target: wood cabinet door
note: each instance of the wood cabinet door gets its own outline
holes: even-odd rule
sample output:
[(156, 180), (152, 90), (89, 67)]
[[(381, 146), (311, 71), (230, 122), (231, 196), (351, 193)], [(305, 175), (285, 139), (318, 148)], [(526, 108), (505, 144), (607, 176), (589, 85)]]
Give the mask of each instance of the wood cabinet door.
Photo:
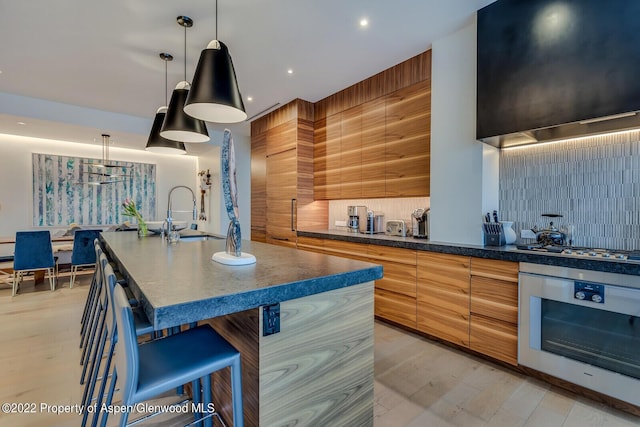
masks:
[(296, 245), (296, 220), (295, 215), (296, 211), (297, 179), (297, 163), (296, 150), (292, 149), (284, 152), (268, 156), (266, 162), (267, 179), (266, 200), (267, 204), (266, 215), (267, 220), (266, 231), (266, 242), (270, 243), (293, 247)]
[(266, 169), (266, 141), (267, 137), (266, 132), (251, 136), (251, 236), (251, 240), (264, 242), (266, 238), (266, 188), (267, 184)]
[(362, 137), (361, 142), (362, 152), (361, 156), (362, 162), (362, 198), (378, 198), (385, 197), (386, 193), (385, 188), (385, 125), (386, 121), (385, 102), (384, 96), (382, 97), (362, 104)]
[(416, 307), (415, 298), (411, 298), (403, 295), (376, 288), (374, 302), (374, 311), (375, 315), (380, 317), (414, 329), (416, 328)]
[(345, 199), (362, 198), (362, 106), (356, 106), (342, 112), (341, 128), (340, 177), (341, 184), (340, 191), (340, 198)]
[(417, 257), (417, 329), (427, 333), (457, 344), (465, 346), (469, 346), (469, 289), (470, 285), (469, 262), (469, 257), (464, 256), (424, 252), (418, 252)]
[(314, 122), (314, 157), (313, 161), (314, 169), (314, 196), (315, 200), (332, 200), (340, 198), (341, 178), (340, 174), (341, 158), (341, 151), (342, 116), (342, 112)]
[(513, 365), (517, 365), (517, 350), (518, 336), (517, 325), (474, 314), (472, 312), (470, 320), (470, 348), (481, 353)]
[(470, 348), (479, 352), (517, 366), (518, 316), (518, 276), (519, 264), (515, 262), (477, 258), (471, 258), (470, 310), (471, 314), (470, 327)]
[(426, 80), (397, 91), (386, 97), (385, 180), (386, 197), (429, 196), (430, 176), (430, 106), (431, 93), (430, 80)]
[(266, 151), (266, 155), (269, 156), (285, 151), (297, 148), (297, 120), (293, 120), (289, 120), (274, 127), (267, 130)]

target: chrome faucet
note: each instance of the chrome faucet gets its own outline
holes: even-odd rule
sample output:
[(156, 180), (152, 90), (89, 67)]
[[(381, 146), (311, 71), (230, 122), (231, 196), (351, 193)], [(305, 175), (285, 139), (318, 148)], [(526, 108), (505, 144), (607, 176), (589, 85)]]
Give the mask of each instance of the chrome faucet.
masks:
[[(190, 191), (192, 196), (193, 202), (193, 220), (197, 220), (196, 196), (193, 190), (189, 187), (183, 185), (179, 185), (172, 188), (169, 193), (168, 202), (167, 213), (167, 217), (165, 221), (167, 224), (167, 238), (173, 230), (172, 205), (172, 195), (173, 191), (179, 188), (184, 188)], [(164, 233), (164, 223), (162, 230)]]

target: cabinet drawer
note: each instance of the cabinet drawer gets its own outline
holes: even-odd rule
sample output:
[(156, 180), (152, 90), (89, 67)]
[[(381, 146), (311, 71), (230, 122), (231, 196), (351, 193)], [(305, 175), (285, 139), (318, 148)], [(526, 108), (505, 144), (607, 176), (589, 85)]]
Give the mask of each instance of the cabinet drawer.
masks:
[(517, 326), (513, 324), (486, 318), (482, 316), (472, 314), (470, 320), (470, 348), (481, 353), (513, 365), (517, 365), (517, 343), (518, 339)]
[(417, 251), (408, 249), (390, 247), (375, 245), (367, 245), (367, 254), (371, 259), (395, 262), (396, 263), (415, 266), (417, 263)]
[(389, 262), (381, 262), (374, 259), (369, 259), (368, 261), (381, 264), (383, 267), (383, 278), (375, 281), (375, 285), (376, 289), (382, 289), (405, 295), (414, 299), (416, 298), (416, 271), (415, 267)]
[(336, 240), (325, 240), (324, 245), (326, 251), (331, 254), (348, 258), (359, 260), (366, 260), (366, 249), (367, 245), (363, 244), (342, 241)]
[(416, 300), (407, 296), (383, 290), (375, 289), (375, 298), (374, 309), (375, 315), (380, 317), (403, 325), (415, 329), (416, 327)]
[(470, 312), (501, 320), (512, 324), (517, 325), (518, 321), (518, 288), (517, 283), (506, 281), (491, 279), (485, 277), (471, 276), (471, 299)]
[(443, 308), (439, 301), (434, 300), (429, 302), (419, 302), (417, 310), (417, 326), (418, 330), (462, 346), (469, 346), (469, 316), (458, 311), (454, 311)]
[(504, 281), (508, 281), (518, 283), (519, 264), (518, 262), (497, 260), (478, 258), (473, 257), (471, 260), (471, 276), (480, 276)]

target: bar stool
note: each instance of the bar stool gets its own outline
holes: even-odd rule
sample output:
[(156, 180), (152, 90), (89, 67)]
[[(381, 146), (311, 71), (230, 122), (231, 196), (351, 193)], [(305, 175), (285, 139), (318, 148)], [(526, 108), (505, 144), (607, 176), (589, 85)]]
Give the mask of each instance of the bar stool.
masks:
[[(115, 336), (116, 332), (113, 306), (111, 302), (112, 298), (113, 289), (116, 284), (116, 278), (105, 254), (101, 252), (98, 260), (102, 277), (102, 284), (103, 288), (102, 293), (106, 301), (101, 302), (104, 306), (104, 316), (102, 320), (103, 325), (99, 337), (98, 345), (96, 346), (91, 358), (88, 381), (85, 385), (82, 400), (83, 408), (87, 408), (93, 399), (96, 384), (100, 379), (99, 374), (103, 359), (106, 354), (106, 359), (102, 381), (99, 392), (97, 396), (97, 407), (101, 407), (103, 395), (106, 389), (106, 380), (111, 369), (111, 363), (116, 341)], [(138, 309), (133, 309), (133, 315), (135, 332), (137, 337), (150, 334), (152, 339), (156, 337), (153, 327), (143, 312)], [(84, 410), (82, 425), (84, 426), (87, 420), (88, 415), (88, 411)], [(105, 348), (107, 340), (111, 343), (105, 354)], [(94, 416), (93, 426), (97, 424), (97, 417)]]
[(94, 239), (93, 244), (95, 262), (94, 273), (91, 282), (88, 295), (86, 300), (81, 321), (81, 341), (80, 346), (82, 349), (86, 329), (92, 315), (93, 315), (93, 311), (97, 298), (96, 291), (98, 280), (100, 273), (98, 264), (99, 254), (101, 248), (98, 239)]
[[(122, 397), (121, 405), (134, 405), (159, 395), (180, 385), (192, 382), (194, 386), (194, 400), (201, 400), (206, 409), (211, 402), (210, 374), (226, 367), (231, 367), (232, 402), (234, 427), (243, 427), (241, 366), (239, 352), (208, 325), (201, 326), (139, 345), (137, 341), (133, 320), (133, 314), (125, 293), (120, 285), (115, 285), (113, 299), (117, 327), (115, 355), (115, 368), (111, 378), (106, 405), (111, 406), (116, 383), (120, 386)], [(126, 426), (129, 414), (125, 410), (120, 417), (120, 426)], [(101, 423), (102, 427), (106, 425), (108, 413), (103, 413)], [(208, 413), (205, 417), (209, 422), (215, 413)], [(202, 395), (198, 384), (202, 383)]]

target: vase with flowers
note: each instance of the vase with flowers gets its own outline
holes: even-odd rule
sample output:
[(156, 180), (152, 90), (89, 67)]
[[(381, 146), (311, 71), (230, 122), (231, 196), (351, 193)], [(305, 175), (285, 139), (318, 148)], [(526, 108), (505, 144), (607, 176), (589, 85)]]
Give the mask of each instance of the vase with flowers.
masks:
[(136, 218), (138, 226), (138, 235), (142, 236), (146, 236), (148, 233), (148, 229), (146, 223), (138, 210), (136, 206), (135, 201), (127, 198), (122, 204), (122, 215)]

